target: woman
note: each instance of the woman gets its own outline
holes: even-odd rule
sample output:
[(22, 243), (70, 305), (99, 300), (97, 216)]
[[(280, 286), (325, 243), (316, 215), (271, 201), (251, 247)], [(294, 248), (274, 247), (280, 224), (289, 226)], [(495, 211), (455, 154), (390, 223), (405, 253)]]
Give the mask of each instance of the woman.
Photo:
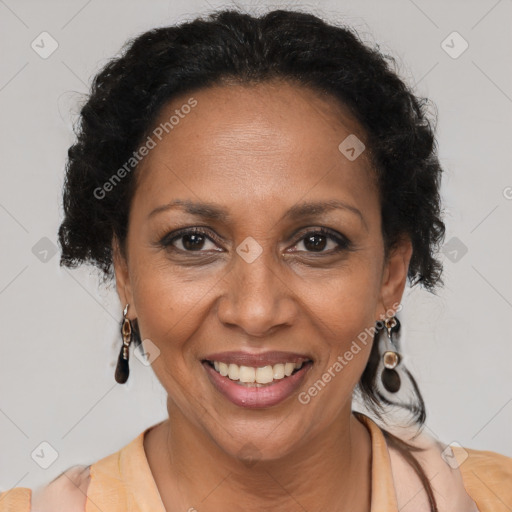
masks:
[[(350, 29), (332, 26), (311, 15), (279, 10), (257, 18), (231, 10), (178, 26), (153, 30), (138, 37), (97, 75), (91, 95), (82, 110), (78, 141), (70, 148), (64, 193), (65, 217), (60, 228), (61, 264), (71, 267), (89, 261), (115, 280), (123, 310), (122, 341), (115, 377), (120, 384), (128, 379), (130, 344), (141, 347), (168, 395), (168, 419), (148, 428), (124, 448), (88, 466), (75, 466), (38, 491), (18, 487), (0, 495), (0, 510), (135, 511), (218, 511), (227, 509), (297, 511), (498, 511), (512, 508), (512, 459), (499, 454), (445, 445), (418, 431), (425, 422), (425, 407), (416, 383), (405, 367), (399, 348), (401, 299), (407, 280), (432, 292), (441, 282), (442, 267), (434, 254), (444, 236), (439, 190), (442, 170), (436, 155), (434, 133), (423, 102), (414, 96), (377, 51), (364, 46)], [(398, 408), (409, 414), (409, 423), (383, 429), (376, 423)], [(357, 391), (377, 419), (352, 410), (352, 398)]]

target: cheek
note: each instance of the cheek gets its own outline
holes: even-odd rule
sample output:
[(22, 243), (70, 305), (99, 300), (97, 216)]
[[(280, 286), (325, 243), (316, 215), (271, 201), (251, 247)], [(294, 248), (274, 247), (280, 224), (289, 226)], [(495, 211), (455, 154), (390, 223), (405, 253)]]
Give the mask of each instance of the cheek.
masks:
[(320, 366), (327, 381), (335, 383), (333, 387), (352, 387), (357, 383), (368, 361), (375, 331), (375, 314), (378, 304), (379, 281), (373, 267), (368, 264), (353, 267), (337, 279), (329, 279), (322, 283), (317, 283), (307, 291), (308, 308), (315, 323), (314, 328), (322, 342)]
[(189, 268), (180, 269), (179, 265), (173, 265), (166, 256), (164, 251), (155, 252), (145, 249), (133, 248), (130, 270), (132, 291), (142, 336), (153, 339), (157, 345), (169, 345), (171, 341), (178, 343), (182, 340), (187, 338), (190, 330), (194, 328), (193, 321), (197, 321), (197, 316), (201, 309), (201, 305), (208, 301), (209, 294), (218, 280), (218, 276), (213, 270), (208, 272), (201, 271), (199, 280), (196, 272)]
[[(132, 292), (142, 339), (148, 339), (158, 347), (162, 356), (161, 360), (174, 361), (176, 356), (166, 357), (166, 354), (170, 354), (178, 349), (190, 335), (193, 329), (192, 320), (194, 316), (194, 308), (200, 296), (195, 286), (187, 287), (173, 276), (172, 272), (148, 258), (137, 260), (134, 256), (133, 261), (133, 271), (131, 275), (136, 276), (131, 280)], [(162, 362), (156, 359), (152, 364), (156, 372)]]
[(158, 346), (161, 351), (171, 351), (181, 346), (192, 335), (198, 324), (198, 316), (201, 312), (201, 300), (204, 300), (204, 292), (201, 294), (201, 286), (184, 287), (183, 284), (173, 279), (159, 279), (157, 274), (150, 276), (133, 290), (136, 305), (139, 324), (142, 336), (150, 339)]
[(376, 322), (375, 312), (379, 301), (380, 281), (380, 275), (376, 269), (375, 262), (364, 262), (361, 257), (357, 262), (352, 263), (339, 271), (336, 276), (330, 275), (320, 279), (311, 280), (303, 291), (304, 302), (318, 320), (320, 329), (323, 325), (326, 339), (334, 340), (334, 345), (339, 345), (355, 337), (366, 328), (372, 326)]
[(341, 407), (345, 406), (352, 398), (354, 390), (359, 381), (368, 361), (371, 351), (374, 334), (373, 310), (371, 306), (371, 296), (351, 288), (345, 288), (346, 292), (354, 291), (353, 295), (338, 294), (329, 301), (329, 295), (324, 295), (323, 299), (325, 308), (319, 314), (313, 332), (319, 341), (318, 350), (320, 357), (315, 376), (309, 387), (305, 388), (299, 398), (302, 403), (316, 403), (325, 418), (335, 418)]
[(200, 307), (198, 303), (203, 295), (196, 290), (196, 286), (185, 287), (184, 283), (176, 280), (168, 270), (166, 273), (147, 267), (145, 271), (141, 273), (133, 289), (134, 300), (136, 304), (138, 320), (142, 339), (151, 341), (159, 351), (159, 355), (152, 361), (151, 366), (155, 375), (167, 392), (171, 396), (185, 408), (194, 398), (188, 390), (194, 387), (194, 372), (190, 369), (199, 364), (194, 354), (194, 346), (193, 342), (194, 334), (201, 322), (199, 318)]
[(372, 344), (375, 324), (371, 310), (365, 303), (349, 303), (342, 302), (335, 316), (331, 314), (329, 318), (323, 317), (323, 321), (319, 323), (317, 328), (326, 345), (325, 354), (322, 358), (321, 366), (324, 371), (328, 371), (332, 376), (333, 372), (344, 377), (336, 379), (344, 382), (343, 386), (352, 386), (357, 382), (365, 367), (369, 356)]

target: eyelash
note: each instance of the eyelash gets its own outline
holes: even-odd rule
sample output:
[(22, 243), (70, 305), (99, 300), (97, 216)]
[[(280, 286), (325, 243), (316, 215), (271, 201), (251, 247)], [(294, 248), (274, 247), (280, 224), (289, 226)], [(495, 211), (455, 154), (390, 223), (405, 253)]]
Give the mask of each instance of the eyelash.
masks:
[[(296, 251), (299, 252), (305, 252), (309, 254), (325, 254), (330, 255), (344, 250), (346, 251), (352, 249), (352, 242), (342, 235), (339, 235), (327, 228), (316, 228), (311, 231), (305, 232), (302, 237), (297, 240), (294, 244), (294, 246), (305, 239), (309, 236), (319, 235), (324, 236), (335, 242), (339, 246), (334, 250), (314, 252), (316, 251)], [(206, 238), (215, 243), (221, 243), (213, 237), (206, 232), (208, 231), (198, 227), (187, 228), (168, 234), (161, 239), (159, 245), (164, 248), (183, 253), (195, 253), (200, 254), (205, 251), (200, 250), (196, 251), (189, 251), (177, 248), (173, 246), (173, 242), (182, 238), (188, 235), (192, 235), (196, 234), (205, 236)]]

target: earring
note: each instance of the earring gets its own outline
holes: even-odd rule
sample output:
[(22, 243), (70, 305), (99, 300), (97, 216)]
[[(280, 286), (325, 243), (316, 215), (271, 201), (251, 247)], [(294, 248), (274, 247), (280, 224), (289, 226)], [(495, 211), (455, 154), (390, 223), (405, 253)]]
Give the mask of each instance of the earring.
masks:
[(132, 337), (133, 330), (131, 321), (126, 316), (129, 305), (127, 303), (123, 311), (123, 319), (121, 329), (121, 331), (123, 342), (118, 358), (115, 374), (115, 380), (119, 383), (125, 383), (129, 376), (129, 347)]
[(381, 380), (384, 387), (389, 393), (395, 393), (399, 391), (401, 384), (400, 376), (395, 369), (401, 361), (401, 356), (395, 349), (396, 346), (392, 338), (393, 333), (399, 332), (400, 324), (397, 318), (394, 316), (385, 320), (384, 324), (386, 328), (388, 341), (390, 348), (384, 352), (382, 358), (384, 367), (381, 376)]

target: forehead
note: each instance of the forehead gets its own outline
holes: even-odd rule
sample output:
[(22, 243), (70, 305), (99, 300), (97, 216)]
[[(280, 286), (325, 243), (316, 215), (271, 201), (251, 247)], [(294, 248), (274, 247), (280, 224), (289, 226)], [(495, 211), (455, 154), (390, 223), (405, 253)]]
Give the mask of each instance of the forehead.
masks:
[(211, 200), (229, 199), (231, 203), (254, 204), (274, 199), (280, 201), (285, 193), (293, 203), (306, 195), (311, 199), (325, 197), (326, 193), (338, 191), (348, 197), (352, 195), (368, 195), (374, 184), (373, 174), (365, 151), (352, 162), (338, 148), (347, 137), (355, 137), (366, 145), (365, 133), (346, 108), (333, 98), (291, 83), (275, 81), (248, 85), (227, 84), (203, 89), (176, 97), (162, 108), (150, 134), (154, 144), (137, 169), (138, 181), (136, 194), (151, 198), (151, 203), (165, 202), (175, 197)]

